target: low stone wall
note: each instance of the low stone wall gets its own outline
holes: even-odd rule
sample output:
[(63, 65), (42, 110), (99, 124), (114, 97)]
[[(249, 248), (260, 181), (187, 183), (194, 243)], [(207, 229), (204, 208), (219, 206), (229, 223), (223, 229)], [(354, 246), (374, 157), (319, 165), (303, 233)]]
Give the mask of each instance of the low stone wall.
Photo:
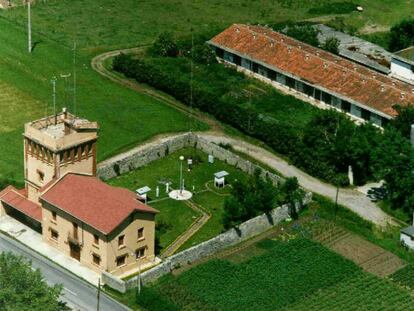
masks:
[(252, 175), (256, 169), (260, 169), (263, 176), (269, 177), (272, 182), (276, 185), (283, 181), (283, 178), (262, 168), (262, 167), (242, 158), (238, 155), (228, 150), (201, 137), (197, 136), (193, 140), (196, 148), (204, 152), (205, 153), (213, 155), (214, 157), (240, 169), (241, 170), (246, 173)]
[[(289, 217), (288, 209), (288, 205), (284, 205), (275, 209), (270, 214), (262, 214), (243, 223), (239, 226), (238, 230), (234, 229), (229, 230), (213, 238), (174, 255), (168, 258), (162, 263), (155, 267), (142, 273), (141, 280), (144, 285), (155, 281), (162, 276), (171, 272), (175, 269), (181, 266), (191, 264), (194, 262), (212, 255), (223, 249), (233, 246), (266, 231)], [(137, 283), (137, 276), (125, 282), (126, 289), (134, 288)], [(312, 193), (307, 193), (302, 205), (306, 205), (312, 200)]]
[(281, 177), (268, 171), (257, 165), (222, 147), (194, 134), (189, 133), (180, 135), (167, 139), (158, 145), (150, 144), (146, 147), (138, 148), (120, 155), (110, 160), (105, 161), (98, 166), (97, 175), (103, 180), (107, 180), (149, 164), (166, 156), (170, 153), (175, 152), (186, 147), (194, 147), (202, 151), (207, 154), (211, 154), (216, 158), (240, 169), (248, 174), (252, 174), (257, 168), (261, 169), (263, 175), (267, 176), (276, 184), (283, 180)]
[(152, 144), (131, 150), (104, 162), (98, 165), (97, 174), (98, 177), (103, 180), (107, 180), (144, 166), (152, 162), (165, 157), (169, 154), (194, 144), (195, 135), (189, 134), (183, 134), (167, 139), (159, 144)]
[(115, 276), (109, 273), (104, 271), (103, 273), (102, 271), (101, 279), (103, 283), (111, 288), (116, 290), (122, 293), (125, 293), (126, 291), (126, 282)]

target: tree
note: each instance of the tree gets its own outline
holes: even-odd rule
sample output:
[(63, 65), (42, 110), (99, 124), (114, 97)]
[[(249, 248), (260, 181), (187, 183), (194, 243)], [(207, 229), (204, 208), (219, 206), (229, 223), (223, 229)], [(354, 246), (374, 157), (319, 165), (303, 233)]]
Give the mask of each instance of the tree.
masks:
[(414, 44), (414, 19), (409, 20), (404, 20), (397, 24), (392, 27), (390, 31), (390, 42), (389, 51), (397, 51), (408, 47)]
[(4, 252), (0, 254), (0, 310), (17, 310), (22, 311), (41, 310), (46, 311), (67, 310), (68, 308), (58, 300), (63, 286), (57, 285), (49, 287), (42, 277), (39, 270), (32, 271), (30, 263), (26, 261), (23, 257), (15, 255), (9, 252)]
[(150, 54), (155, 55), (153, 56), (170, 57), (176, 57), (178, 54), (178, 46), (176, 41), (172, 33), (170, 32), (162, 32), (158, 37), (149, 50)]
[(296, 177), (289, 177), (291, 178), (287, 178), (282, 186), (282, 189), (285, 194), (286, 198), (286, 201), (289, 206), (289, 212), (290, 216), (294, 219), (298, 219), (297, 207), (301, 205), (303, 201), (304, 196), (304, 192), (300, 187), (298, 181)]
[(233, 184), (232, 196), (225, 200), (222, 222), (225, 229), (236, 227), (245, 221), (262, 213), (267, 213), (273, 209), (276, 201), (277, 190), (272, 183), (267, 177), (263, 178), (260, 170), (256, 170), (246, 183), (238, 181)]
[(414, 150), (409, 142), (395, 129), (391, 127), (384, 132), (384, 137), (376, 151), (376, 169), (378, 177), (383, 179), (385, 182), (385, 187), (387, 192), (386, 196), (391, 205), (392, 208), (404, 210), (407, 214), (412, 215), (414, 208)]
[(322, 46), (323, 49), (334, 54), (339, 54), (339, 50), (340, 40), (335, 37), (330, 37), (328, 38), (327, 38)]
[(401, 133), (401, 135), (408, 139), (410, 139), (411, 131), (411, 125), (414, 124), (414, 105), (406, 106), (395, 105), (393, 108), (397, 111), (398, 114), (396, 118), (395, 118), (391, 121), (391, 125), (397, 130)]
[(295, 39), (313, 46), (317, 47), (321, 44), (320, 43), (318, 39), (319, 30), (318, 30), (314, 27), (310, 25), (306, 25), (300, 26), (296, 25), (294, 26), (288, 26), (287, 30), (284, 32), (289, 36), (295, 38)]

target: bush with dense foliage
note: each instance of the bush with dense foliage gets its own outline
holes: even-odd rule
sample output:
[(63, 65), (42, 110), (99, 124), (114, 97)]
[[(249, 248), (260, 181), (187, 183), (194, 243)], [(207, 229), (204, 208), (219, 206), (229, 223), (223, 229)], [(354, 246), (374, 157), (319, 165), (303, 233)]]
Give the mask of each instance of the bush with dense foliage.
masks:
[(397, 51), (414, 45), (414, 18), (409, 20), (404, 20), (397, 24), (392, 27), (390, 31), (390, 38), (389, 47), (390, 51)]
[(351, 13), (356, 10), (357, 5), (354, 3), (349, 1), (337, 2), (333, 2), (331, 1), (327, 3), (322, 3), (321, 5), (314, 7), (308, 10), (308, 13), (318, 15), (339, 14), (347, 14)]
[(9, 310), (30, 311), (35, 310), (52, 311), (67, 310), (66, 306), (58, 300), (61, 293), (62, 286), (57, 286), (49, 287), (41, 275), (39, 270), (32, 271), (30, 263), (22, 257), (15, 255), (9, 252), (0, 253), (0, 310)]
[(223, 225), (225, 229), (236, 227), (242, 223), (260, 214), (268, 212), (275, 208), (276, 197), (278, 193), (277, 189), (273, 185), (271, 181), (267, 178), (263, 179), (260, 175), (261, 173), (258, 169), (251, 178), (246, 182), (237, 181), (232, 185), (233, 187), (230, 197), (226, 199), (224, 206), (223, 219)]
[(311, 25), (293, 25), (295, 26), (290, 26), (286, 29), (285, 33), (289, 36), (294, 38), (300, 41), (316, 47), (318, 47), (320, 44), (318, 37), (319, 30), (318, 30), (314, 27)]
[(321, 47), (325, 50), (334, 54), (339, 54), (339, 50), (340, 40), (335, 37), (330, 37), (326, 39), (324, 43)]

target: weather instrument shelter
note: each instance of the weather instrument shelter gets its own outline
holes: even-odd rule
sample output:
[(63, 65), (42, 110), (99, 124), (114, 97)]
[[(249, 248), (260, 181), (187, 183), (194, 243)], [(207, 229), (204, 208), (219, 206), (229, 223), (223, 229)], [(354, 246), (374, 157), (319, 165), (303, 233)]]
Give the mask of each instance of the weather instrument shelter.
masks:
[(137, 189), (136, 192), (142, 199), (143, 200), (146, 202), (147, 202), (147, 193), (151, 191), (151, 188), (147, 187), (149, 186), (144, 186), (144, 187)]
[(229, 173), (225, 171), (221, 171), (214, 174), (215, 177), (214, 180), (215, 187), (216, 187), (220, 188), (225, 186), (225, 177), (229, 175)]

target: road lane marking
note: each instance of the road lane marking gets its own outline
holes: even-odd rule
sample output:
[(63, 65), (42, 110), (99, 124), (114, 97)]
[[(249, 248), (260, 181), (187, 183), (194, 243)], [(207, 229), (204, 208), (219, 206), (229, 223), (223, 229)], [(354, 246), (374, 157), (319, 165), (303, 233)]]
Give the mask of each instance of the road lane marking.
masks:
[(65, 287), (63, 289), (70, 293), (71, 294), (75, 296), (76, 296), (78, 295), (74, 292)]

